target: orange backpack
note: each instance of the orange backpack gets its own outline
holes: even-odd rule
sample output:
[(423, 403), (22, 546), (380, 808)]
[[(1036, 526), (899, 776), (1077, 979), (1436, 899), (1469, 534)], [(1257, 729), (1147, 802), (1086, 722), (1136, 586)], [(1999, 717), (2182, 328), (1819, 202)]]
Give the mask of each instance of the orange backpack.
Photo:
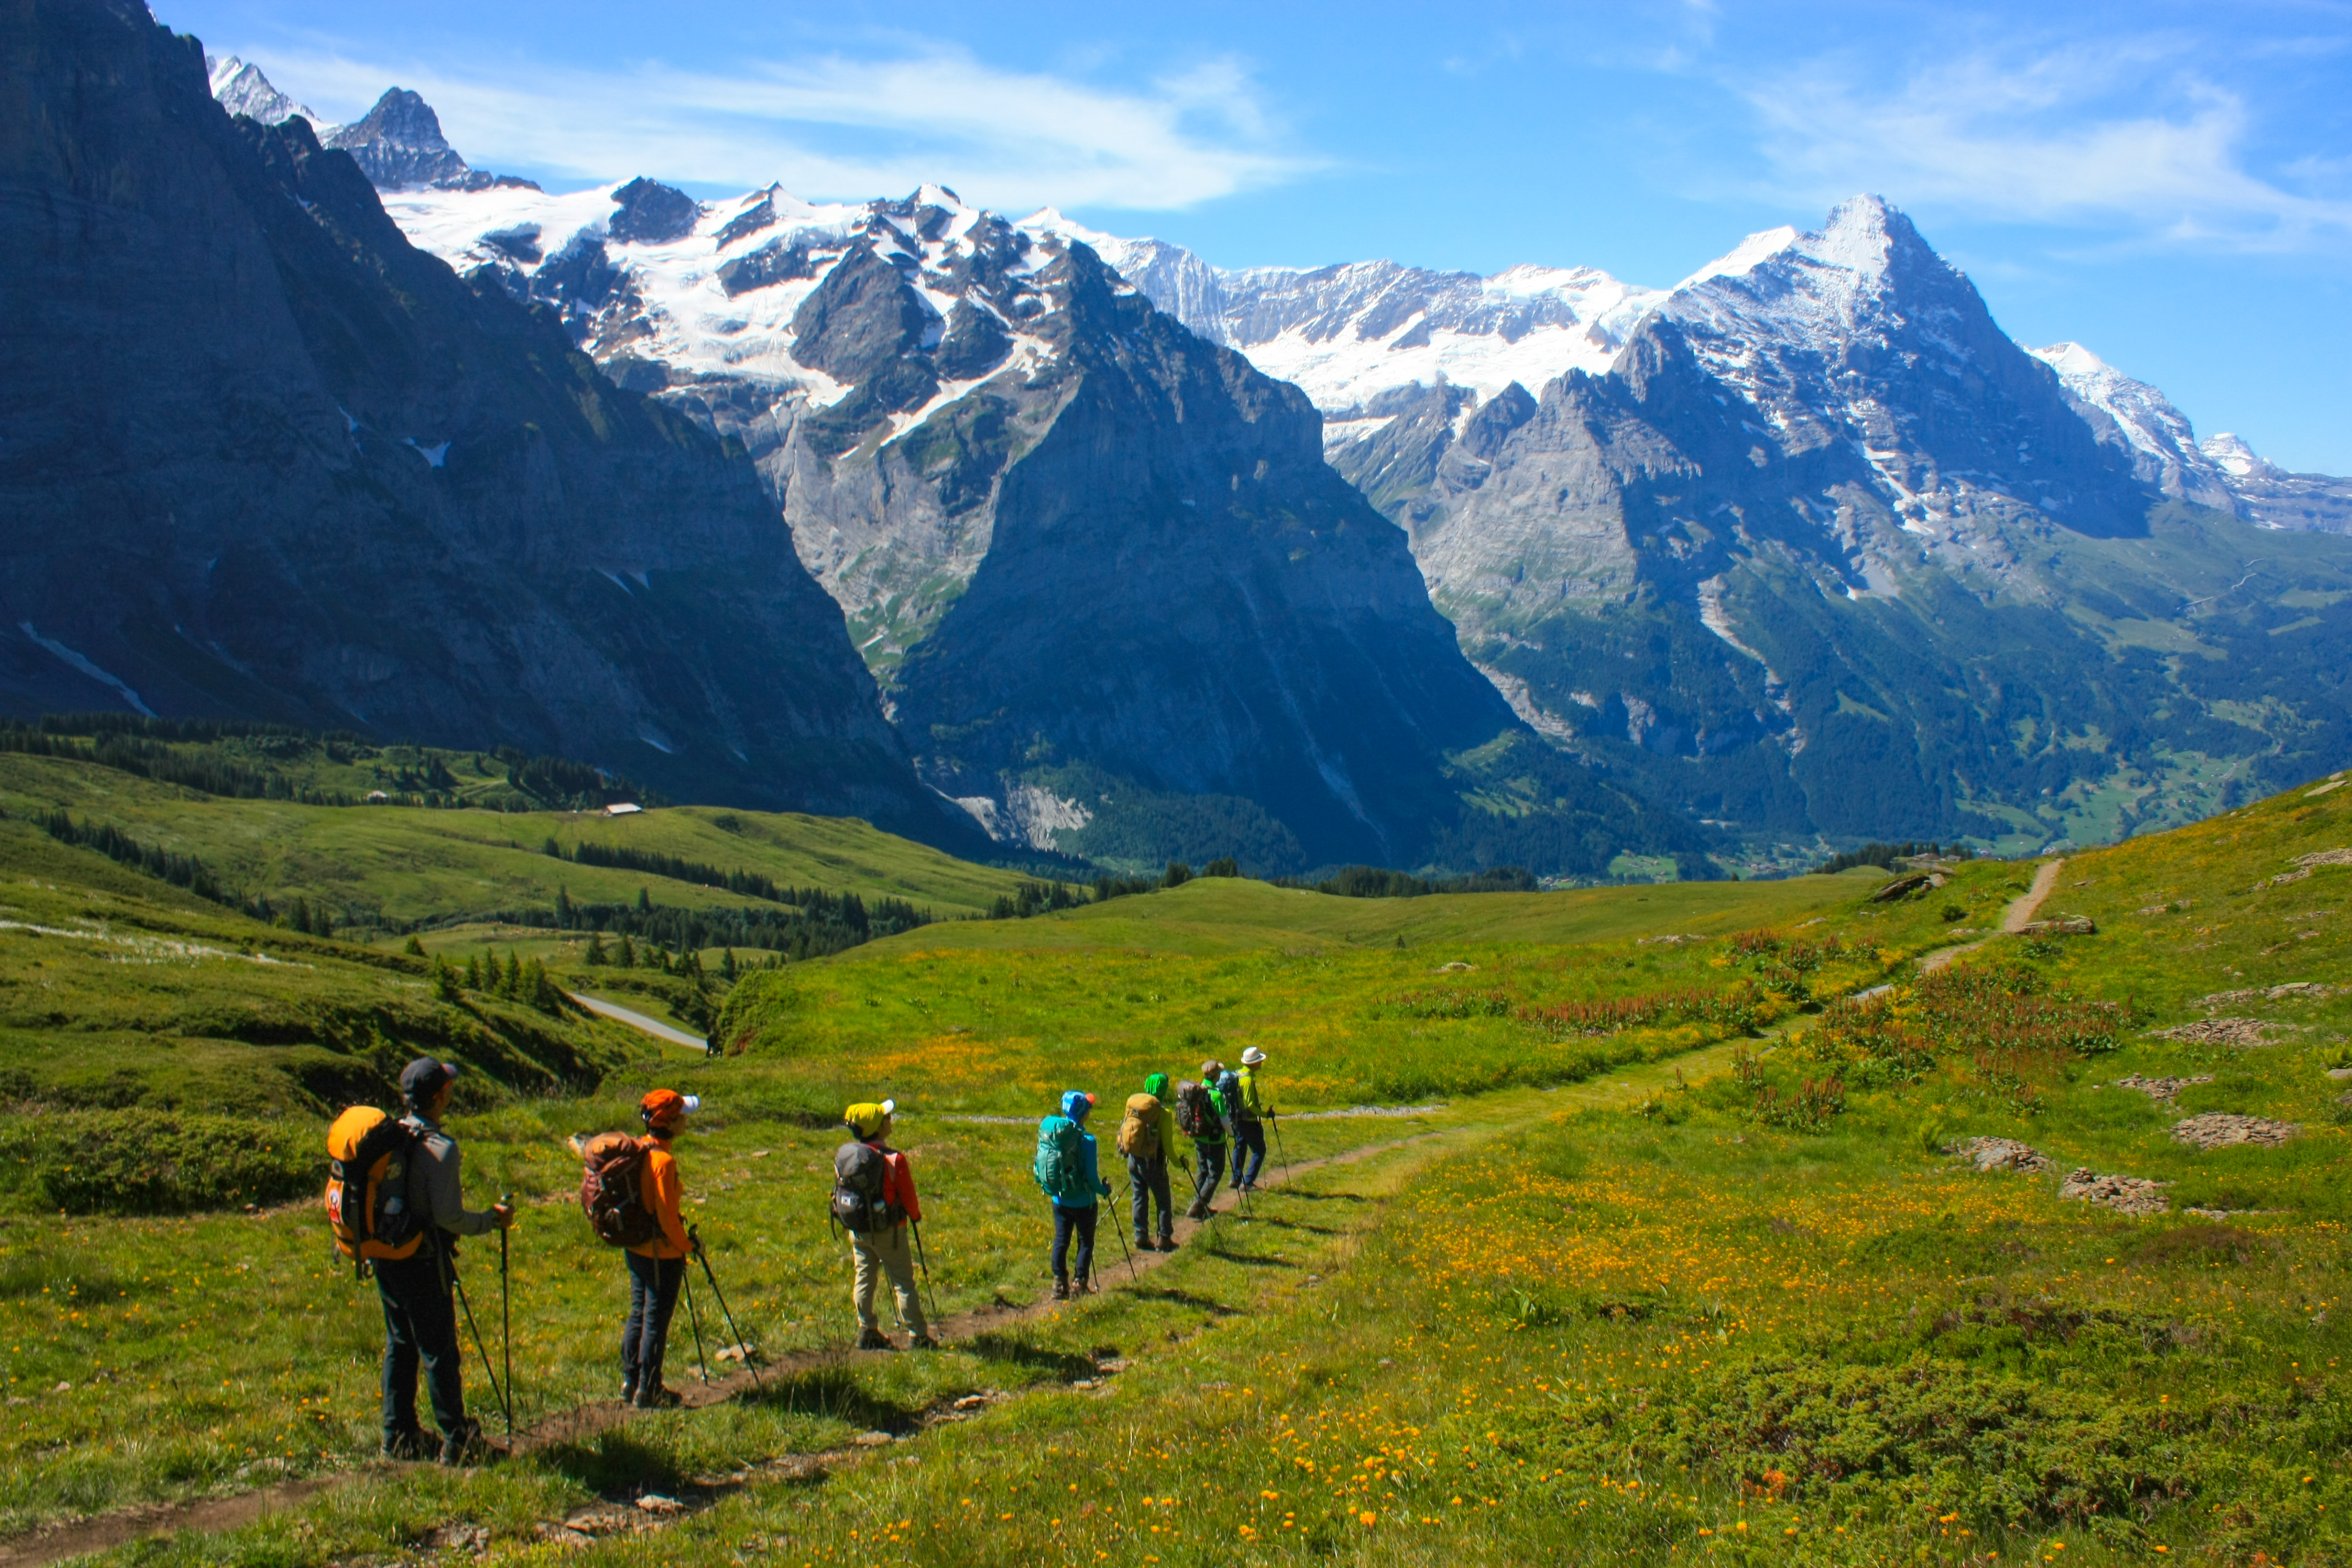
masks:
[(354, 1106), (341, 1114), (328, 1131), (330, 1173), (323, 1200), (338, 1250), (362, 1266), (373, 1261), (406, 1259), (415, 1254), (425, 1236), (424, 1218), (407, 1210), (407, 1175), (416, 1135), (401, 1121), (373, 1107)]

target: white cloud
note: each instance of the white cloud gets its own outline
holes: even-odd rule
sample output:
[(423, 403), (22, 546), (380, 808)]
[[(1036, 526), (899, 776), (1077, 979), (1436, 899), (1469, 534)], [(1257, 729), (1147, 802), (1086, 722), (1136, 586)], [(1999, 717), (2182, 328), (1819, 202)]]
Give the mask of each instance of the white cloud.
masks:
[(530, 70), (527, 88), (514, 80), (408, 61), (358, 60), (338, 52), (259, 54), (265, 73), (328, 110), (355, 116), (394, 82), (419, 92), (436, 108), (449, 141), (476, 166), (598, 181), (645, 174), (667, 181), (750, 186), (779, 181), (803, 196), (861, 198), (907, 191), (928, 180), (948, 184), (970, 200), (1011, 210), (1045, 205), (1168, 210), (1284, 181), (1317, 165), (1290, 153), (1239, 64), (1217, 60), (1131, 90), (1102, 88), (1048, 74), (1003, 72), (954, 48), (927, 47), (883, 59), (832, 56), (717, 73), (649, 65), (632, 71)]
[(1861, 187), (1897, 192), (1907, 205), (1942, 203), (1999, 218), (2130, 225), (2149, 237), (2250, 249), (2296, 248), (2352, 237), (2352, 202), (2298, 191), (2251, 171), (2246, 153), (2252, 119), (2242, 98), (2196, 78), (2166, 42), (2111, 42), (2014, 58), (1968, 50), (1899, 78), (1835, 59), (1734, 86), (1761, 120), (1760, 147), (1782, 192), (1819, 203)]

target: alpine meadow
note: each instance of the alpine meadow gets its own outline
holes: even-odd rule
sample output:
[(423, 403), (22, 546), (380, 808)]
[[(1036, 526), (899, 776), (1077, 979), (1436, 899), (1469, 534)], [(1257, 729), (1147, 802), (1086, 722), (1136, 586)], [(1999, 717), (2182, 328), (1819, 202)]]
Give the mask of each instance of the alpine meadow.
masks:
[(293, 1568), (1672, 1564), (2352, 1566), (2352, 481), (2332, 476), (2343, 219), (2339, 18), (2204, 20), (1738, 6), (1455, 16), (1383, 5), (1347, 16), (964, 11), (658, 13), (626, 2), (338, 15), (290, 0), (16, 0), (0, 21), (0, 1567)]

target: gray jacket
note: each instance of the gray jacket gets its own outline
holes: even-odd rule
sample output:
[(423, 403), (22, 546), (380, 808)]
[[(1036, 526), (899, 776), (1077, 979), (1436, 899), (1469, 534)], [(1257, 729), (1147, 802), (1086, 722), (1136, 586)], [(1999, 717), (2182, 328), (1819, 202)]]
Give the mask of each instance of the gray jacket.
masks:
[(455, 1139), (436, 1123), (414, 1111), (402, 1119), (404, 1124), (418, 1134), (416, 1157), (412, 1161), (407, 1179), (408, 1200), (413, 1211), (428, 1216), (438, 1228), (458, 1236), (478, 1236), (496, 1229), (495, 1216), (488, 1211), (467, 1211), (463, 1207), (461, 1184), (462, 1153)]

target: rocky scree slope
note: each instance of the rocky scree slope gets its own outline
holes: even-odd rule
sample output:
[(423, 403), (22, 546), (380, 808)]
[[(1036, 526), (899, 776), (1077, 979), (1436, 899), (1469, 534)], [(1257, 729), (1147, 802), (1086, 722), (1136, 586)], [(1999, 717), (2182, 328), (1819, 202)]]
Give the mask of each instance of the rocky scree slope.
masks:
[(423, 245), (560, 317), (582, 346), (625, 384), (646, 389), (752, 452), (803, 560), (837, 600), (927, 777), (1001, 841), (1137, 863), (1236, 854), (1252, 870), (1287, 870), (1353, 859), (1466, 865), (1509, 859), (1596, 875), (1622, 849), (1698, 858), (1705, 836), (1534, 745), (1503, 700), (1464, 659), (1420, 581), (1404, 540), (1322, 462), (1318, 418), (1308, 401), (1161, 312), (1082, 244), (1006, 222), (933, 185), (899, 201), (816, 205), (773, 188), (708, 205), (643, 178), (586, 193), (413, 191), (387, 195), (387, 207)]
[(234, 121), (209, 97), (202, 53), (125, 0), (36, 0), (5, 37), (11, 92), (0, 103), (0, 245), (8, 256), (13, 330), (0, 345), (0, 510), (10, 518), (0, 579), (0, 701), (17, 713), (97, 708), (285, 720), (475, 748), (508, 742), (613, 765), (680, 796), (859, 815), (939, 838), (964, 831), (915, 777), (830, 600), (808, 579), (748, 462), (676, 412), (614, 387), (553, 326), (408, 245), (349, 155), (320, 148), (306, 121)]

